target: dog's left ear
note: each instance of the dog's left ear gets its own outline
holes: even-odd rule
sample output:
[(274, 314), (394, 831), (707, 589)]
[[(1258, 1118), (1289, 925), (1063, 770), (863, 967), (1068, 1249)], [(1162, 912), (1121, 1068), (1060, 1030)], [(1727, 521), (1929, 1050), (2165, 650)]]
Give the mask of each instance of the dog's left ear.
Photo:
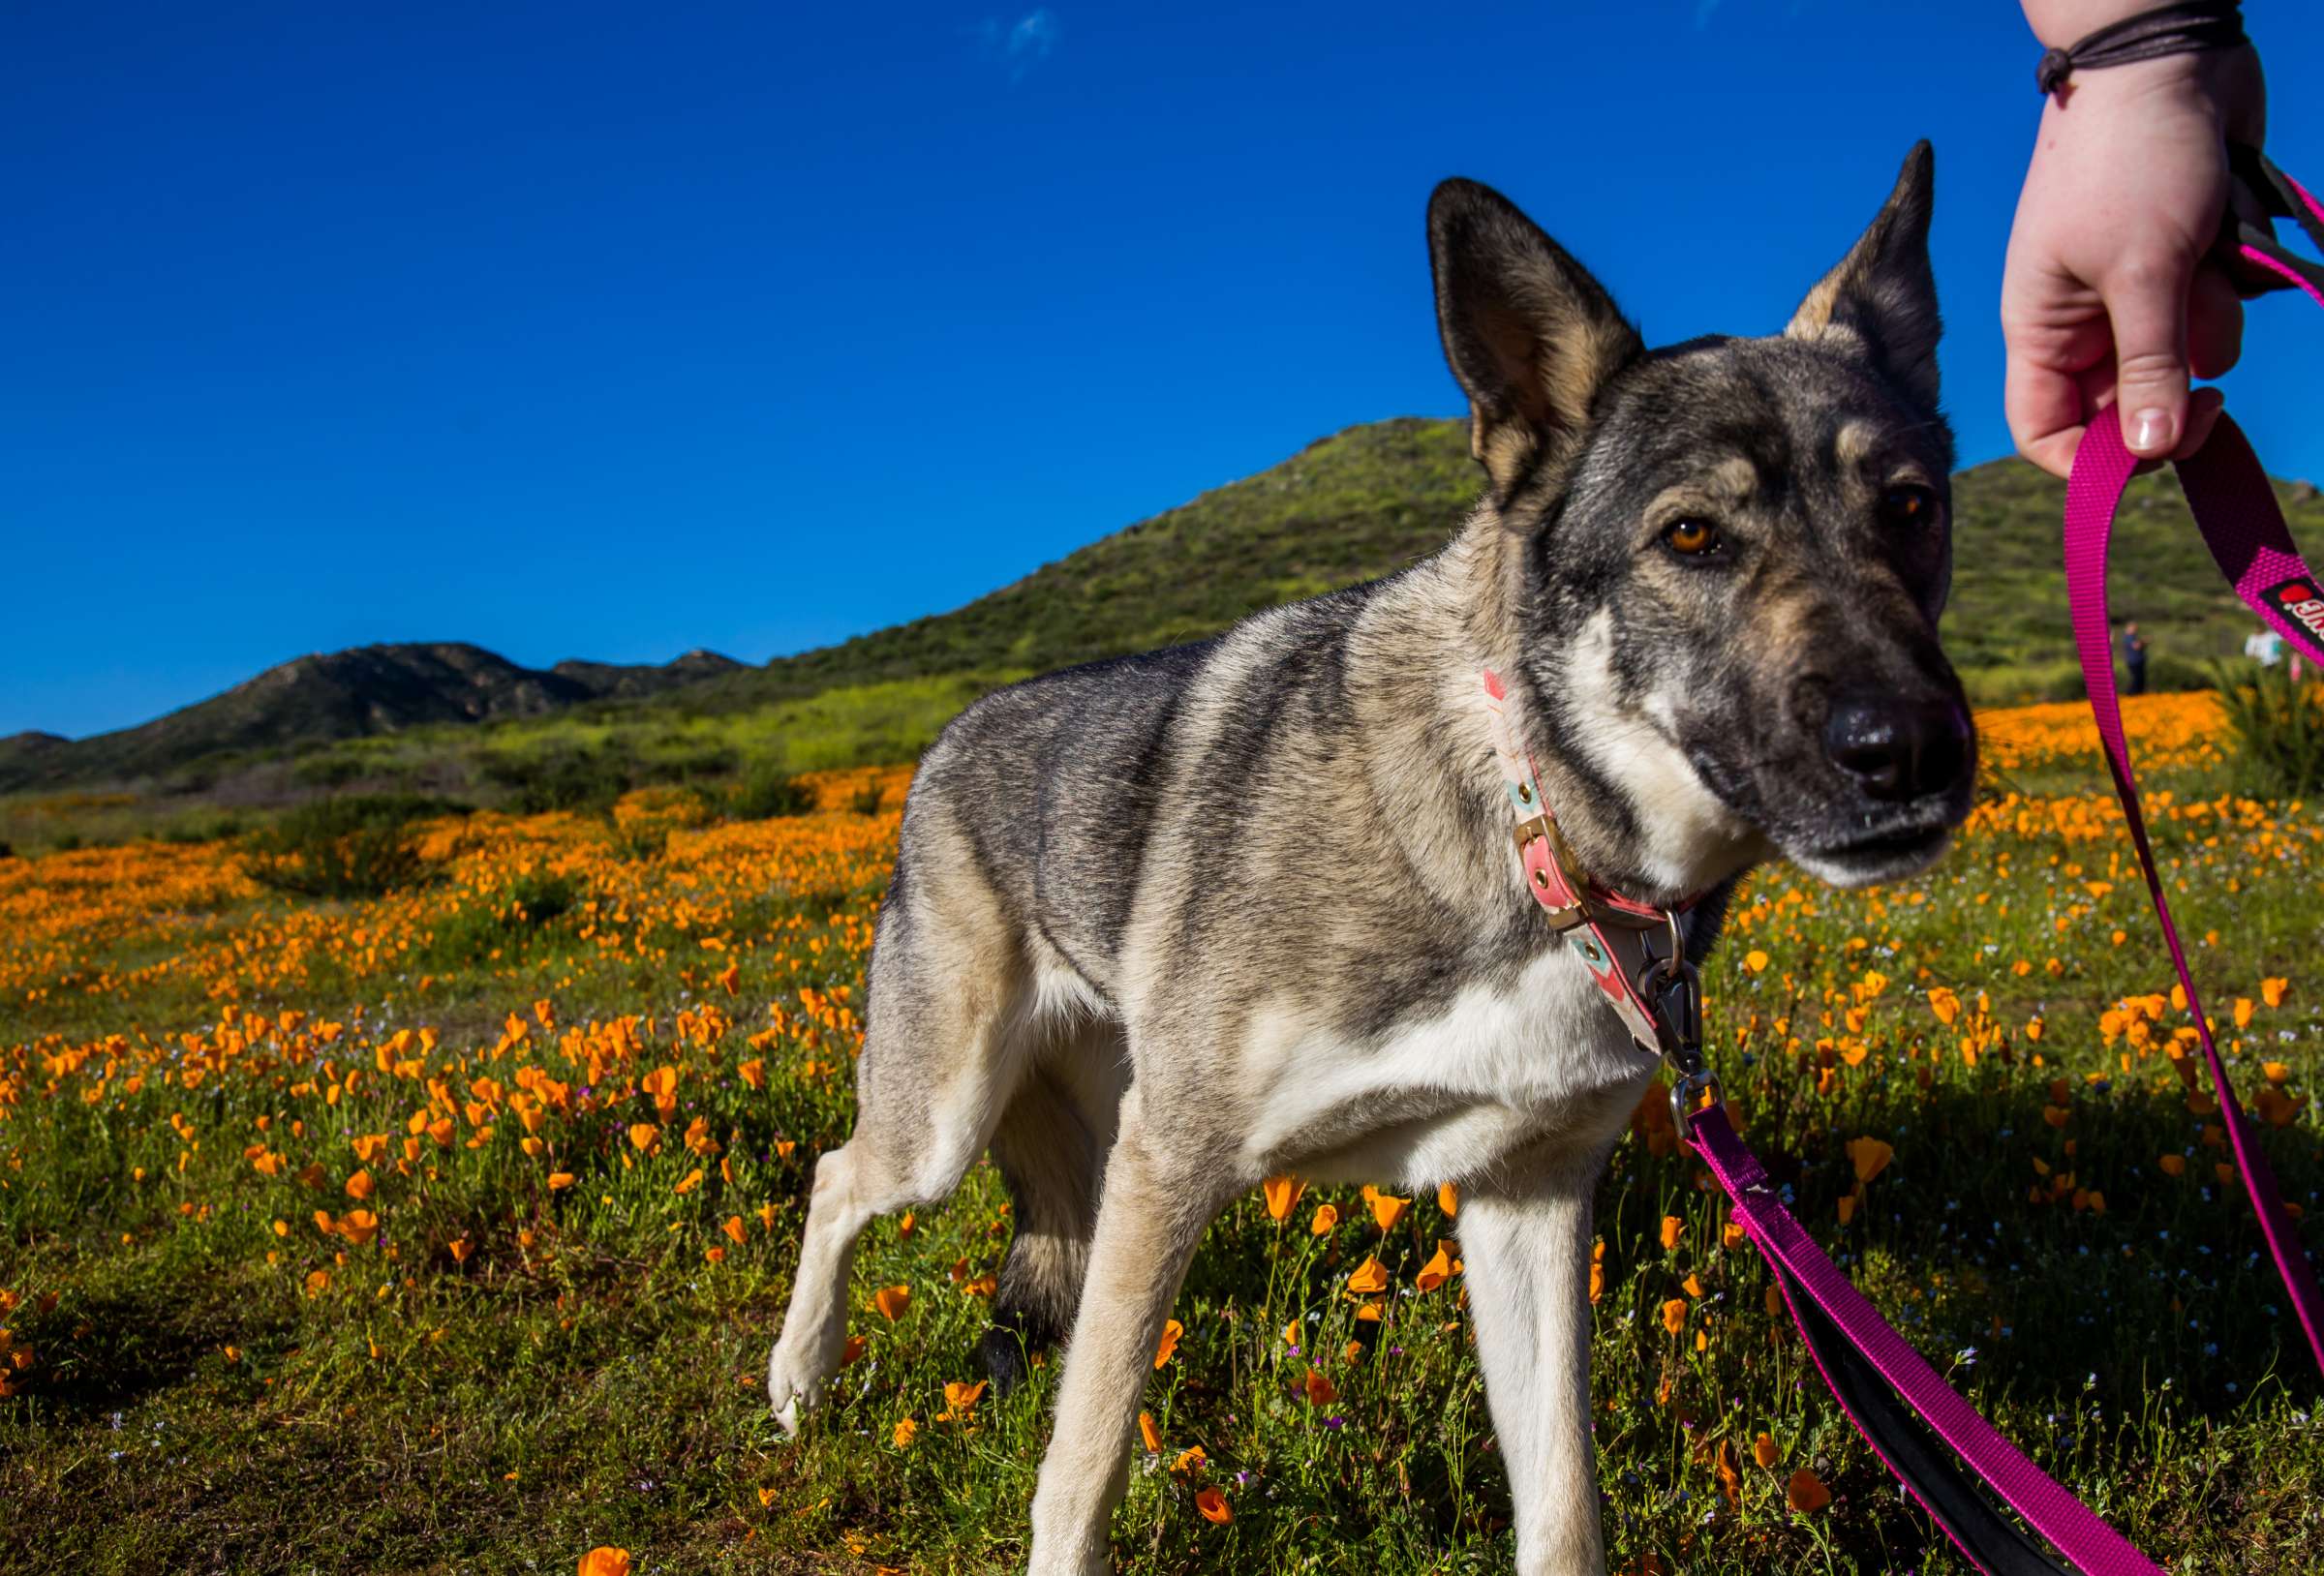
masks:
[(1939, 401), (1938, 345), (1942, 328), (1928, 246), (1933, 198), (1933, 151), (1924, 138), (1910, 152), (1885, 205), (1846, 257), (1808, 293), (1786, 329), (1787, 338), (1852, 342), (1892, 383), (1927, 414), (1936, 414)]
[(1642, 341), (1600, 284), (1508, 199), (1483, 184), (1454, 178), (1438, 186), (1428, 207), (1428, 232), (1440, 328), (1447, 360), (1472, 404), (1472, 449), (1503, 497), (1542, 464), (1577, 446), (1597, 394), (1613, 373), (1643, 352)]

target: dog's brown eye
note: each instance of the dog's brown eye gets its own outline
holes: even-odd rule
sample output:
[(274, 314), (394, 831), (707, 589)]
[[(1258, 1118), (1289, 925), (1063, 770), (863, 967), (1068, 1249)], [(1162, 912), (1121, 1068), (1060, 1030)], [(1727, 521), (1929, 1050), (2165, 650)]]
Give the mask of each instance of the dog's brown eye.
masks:
[(1675, 552), (1690, 557), (1701, 556), (1717, 552), (1723, 543), (1717, 526), (1705, 521), (1687, 519), (1673, 524), (1663, 532), (1663, 541)]
[(1937, 516), (1937, 502), (1934, 493), (1928, 488), (1914, 484), (1904, 484), (1890, 488), (1882, 497), (1881, 511), (1889, 523), (1900, 526), (1921, 526), (1931, 523)]

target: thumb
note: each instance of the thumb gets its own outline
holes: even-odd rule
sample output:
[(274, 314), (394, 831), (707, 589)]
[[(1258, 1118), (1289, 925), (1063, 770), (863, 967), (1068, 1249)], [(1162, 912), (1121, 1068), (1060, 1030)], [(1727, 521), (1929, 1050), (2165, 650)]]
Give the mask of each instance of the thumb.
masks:
[(2115, 338), (2116, 403), (2126, 446), (2138, 456), (2156, 459), (2174, 450), (2186, 427), (2189, 380), (2186, 343), (2186, 318), (2192, 260), (2163, 255), (2124, 266), (2104, 291), (2104, 304)]

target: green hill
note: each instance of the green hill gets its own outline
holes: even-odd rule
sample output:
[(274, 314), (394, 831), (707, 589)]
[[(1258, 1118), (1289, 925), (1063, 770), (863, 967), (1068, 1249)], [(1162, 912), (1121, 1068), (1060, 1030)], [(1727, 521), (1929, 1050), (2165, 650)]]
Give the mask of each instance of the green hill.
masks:
[[(1439, 548), (1456, 527), (1480, 489), (1462, 421), (1401, 418), (1345, 430), (1271, 469), (1103, 538), (958, 610), (902, 623), (662, 698), (661, 705), (692, 712), (743, 708), (855, 684), (961, 673), (1033, 672), (1212, 634), (1252, 610), (1385, 573)], [(1977, 466), (1955, 476), (1956, 579), (1945, 629), (1946, 646), (1981, 702), (2059, 698), (2079, 694), (2059, 552), (2064, 484), (2013, 457)], [(2170, 473), (2134, 480), (2117, 530), (2115, 608), (2147, 626), (2159, 679), (2199, 684), (2203, 663), (2237, 652), (2252, 621), (2212, 565)], [(2324, 542), (2324, 503), (2308, 484), (2278, 484), (2296, 532)]]
[[(0, 742), (0, 788), (154, 778), (199, 767), (203, 780), (262, 778), (259, 799), (318, 785), (367, 782), (494, 796), (547, 774), (600, 796), (621, 783), (721, 776), (752, 765), (791, 771), (911, 757), (965, 700), (996, 683), (1075, 662), (1205, 637), (1252, 611), (1391, 571), (1440, 547), (1457, 527), (1479, 487), (1461, 421), (1404, 417), (1344, 430), (1266, 470), (1116, 531), (967, 604), (751, 669), (690, 656), (662, 669), (613, 669), (579, 663), (535, 673), (469, 647), (375, 648), (290, 664), (203, 705), (124, 733), (75, 743), (36, 734)], [(1977, 466), (1956, 476), (1956, 579), (1945, 642), (1976, 699), (1988, 705), (2079, 694), (2057, 547), (2063, 485), (2013, 458)], [(2213, 567), (2167, 471), (2134, 481), (2117, 534), (2115, 607), (2148, 627), (2158, 686), (2201, 684), (2211, 660), (2236, 652), (2251, 622)], [(2297, 531), (2324, 542), (2324, 505), (2310, 484), (2278, 484)]]

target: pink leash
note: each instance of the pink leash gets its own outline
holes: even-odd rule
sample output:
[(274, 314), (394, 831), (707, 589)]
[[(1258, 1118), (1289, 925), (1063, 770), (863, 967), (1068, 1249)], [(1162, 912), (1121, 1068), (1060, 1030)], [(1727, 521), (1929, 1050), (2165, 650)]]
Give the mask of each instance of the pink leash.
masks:
[[(1643, 1047), (1660, 1054), (1679, 1076), (1671, 1098), (1679, 1132), (1707, 1163), (1771, 1270), (1821, 1376), (1868, 1442), (1973, 1564), (1990, 1576), (2056, 1576), (2061, 1567), (1980, 1492), (1987, 1489), (2086, 1576), (2161, 1576), (2156, 1565), (1991, 1427), (1885, 1320), (1801, 1227), (1729, 1122), (1699, 1048), (1695, 971), (1678, 952), (1658, 958), (1639, 921), (1658, 911), (1590, 887), (1563, 867), (1562, 845), (1534, 770), (1505, 713), (1506, 688), (1488, 670), (1487, 702), (1529, 888)], [(2166, 944), (2199, 1035), (2238, 1167), (2319, 1367), (2324, 1369), (2324, 1298), (2283, 1208), (2276, 1182), (2233, 1092), (2174, 925), (2145, 828), (2117, 697), (2108, 629), (2105, 567), (2112, 520), (2135, 464), (2112, 416), (2091, 423), (2068, 479), (2064, 548), (2073, 623), (2091, 703)], [(2243, 600), (2295, 648), (2324, 668), (2324, 588), (2294, 548), (2268, 478), (2239, 429), (2222, 414), (2203, 451), (2177, 466), (2192, 513), (2214, 557)], [(2267, 228), (2230, 221), (2222, 244), (2263, 288), (2296, 287), (2324, 307), (2324, 270), (2280, 247)], [(2236, 173), (2271, 215), (2292, 218), (2324, 250), (2324, 205), (2253, 149), (2231, 149)]]
[[(2161, 931), (2200, 1041), (2237, 1167), (2318, 1366), (2324, 1370), (2324, 1297), (2283, 1208), (2277, 1182), (2234, 1092), (2176, 928), (2151, 846), (2122, 722), (2111, 653), (2105, 572), (2111, 522), (2135, 463), (2113, 418), (2093, 421), (2077, 452), (2066, 495), (2064, 552), (2075, 634), (2092, 708)], [(2211, 550), (2244, 600), (2298, 649), (2324, 666), (2324, 647), (2297, 621), (2301, 609), (2324, 618), (2313, 577), (2293, 548), (2271, 486), (2242, 432), (2223, 413), (2204, 449), (2176, 465), (2191, 510)]]
[[(2161, 931), (2203, 1050), (2235, 1161), (2319, 1370), (2324, 1370), (2324, 1295), (2283, 1206), (2278, 1184), (2234, 1091), (2175, 926), (2149, 839), (2121, 716), (2110, 644), (2106, 570), (2112, 522), (2137, 463), (2125, 444), (2118, 421), (2102, 415), (2089, 426), (2074, 459), (2064, 511), (2064, 562), (2076, 642), (2093, 712)], [(2175, 465), (2191, 512), (2208, 548), (2239, 597), (2292, 647), (2324, 669), (2324, 590), (2294, 545), (2267, 474), (2238, 426), (2222, 413), (2203, 449)], [(2238, 177), (2271, 213), (2295, 219), (2318, 248), (2324, 248), (2324, 205), (2254, 150), (2237, 149), (2233, 158)], [(2231, 235), (2237, 257), (2324, 304), (2317, 265), (2285, 250), (2261, 227), (2242, 225)]]

